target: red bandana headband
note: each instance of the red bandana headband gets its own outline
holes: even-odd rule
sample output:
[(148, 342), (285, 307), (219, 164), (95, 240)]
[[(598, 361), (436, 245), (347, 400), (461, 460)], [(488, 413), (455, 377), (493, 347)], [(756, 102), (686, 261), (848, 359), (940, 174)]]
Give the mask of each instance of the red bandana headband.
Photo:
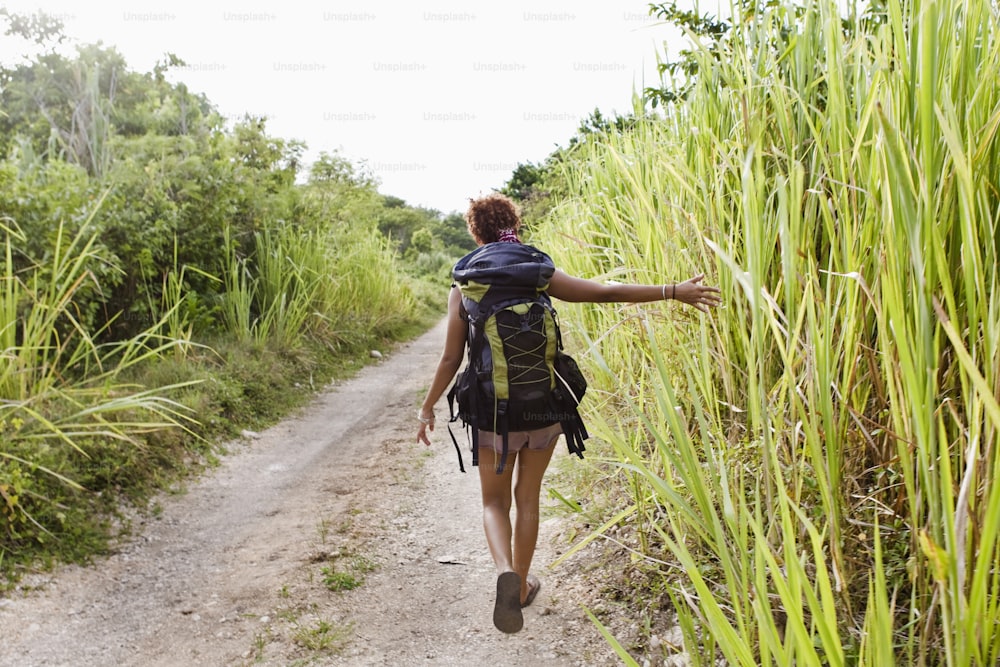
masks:
[(499, 235), (498, 242), (502, 242), (521, 243), (521, 242), (516, 232), (513, 228), (508, 228), (500, 230)]

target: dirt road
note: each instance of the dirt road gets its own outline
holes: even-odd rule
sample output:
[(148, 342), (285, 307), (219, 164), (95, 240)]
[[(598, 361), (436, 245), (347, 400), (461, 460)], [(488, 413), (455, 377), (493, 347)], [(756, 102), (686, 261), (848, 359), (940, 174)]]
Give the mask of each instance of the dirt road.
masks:
[[(545, 569), (556, 557), (560, 519), (544, 520), (536, 562), (544, 587), (525, 615), (525, 630), (509, 637), (493, 629), (491, 618), (495, 573), (481, 532), (477, 474), (458, 472), (455, 452), (443, 423), (430, 450), (415, 443), (415, 411), (439, 355), (444, 329), (440, 326), (348, 380), (323, 392), (305, 411), (244, 442), (232, 443), (220, 466), (192, 482), (182, 492), (164, 495), (154, 516), (136, 520), (132, 539), (90, 568), (70, 567), (26, 580), (21, 590), (0, 598), (0, 666), (55, 666), (376, 665), (617, 665), (608, 646), (583, 614), (580, 589), (598, 585), (573, 568)], [(567, 456), (561, 442), (556, 456)]]

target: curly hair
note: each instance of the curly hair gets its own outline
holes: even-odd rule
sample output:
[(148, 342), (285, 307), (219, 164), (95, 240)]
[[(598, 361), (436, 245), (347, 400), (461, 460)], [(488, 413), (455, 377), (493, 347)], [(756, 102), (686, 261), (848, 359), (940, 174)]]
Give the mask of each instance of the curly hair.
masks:
[(469, 232), (477, 243), (484, 244), (495, 242), (499, 240), (503, 230), (511, 230), (517, 232), (521, 224), (521, 217), (519, 208), (512, 199), (500, 193), (495, 192), (477, 199), (470, 199), (470, 204), (465, 216)]

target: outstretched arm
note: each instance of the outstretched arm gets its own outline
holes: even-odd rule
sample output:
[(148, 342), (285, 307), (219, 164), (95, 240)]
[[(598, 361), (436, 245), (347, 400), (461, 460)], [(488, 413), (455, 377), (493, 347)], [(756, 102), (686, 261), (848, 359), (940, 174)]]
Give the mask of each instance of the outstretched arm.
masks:
[(571, 276), (557, 269), (551, 279), (548, 290), (550, 296), (569, 302), (592, 302), (599, 303), (622, 302), (636, 303), (672, 299), (692, 306), (704, 312), (722, 303), (718, 288), (701, 284), (705, 274), (700, 274), (680, 283), (670, 283), (662, 285), (608, 284)]

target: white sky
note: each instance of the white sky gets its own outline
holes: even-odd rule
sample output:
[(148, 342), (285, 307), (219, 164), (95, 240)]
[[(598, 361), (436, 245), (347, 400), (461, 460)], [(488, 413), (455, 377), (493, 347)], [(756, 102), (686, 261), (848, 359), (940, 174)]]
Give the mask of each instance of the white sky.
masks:
[[(648, 18), (648, 1), (511, 0), (489, 3), (447, 1), (417, 4), (393, 0), (336, 0), (325, 2), (196, 2), (189, 0), (82, 3), (77, 0), (47, 0), (3, 3), (12, 12), (46, 11), (63, 19), (68, 37), (117, 47), (134, 70), (148, 71), (170, 51), (189, 64), (172, 76), (205, 95), (230, 119), (248, 113), (267, 116), (270, 135), (307, 142), (307, 163), (321, 151), (337, 151), (355, 163), (364, 163), (380, 182), (380, 191), (445, 213), (464, 210), (469, 198), (502, 186), (519, 162), (538, 162), (571, 137), (581, 121), (596, 107), (606, 114), (630, 112), (633, 91), (657, 82), (656, 59), (668, 47), (673, 53), (684, 44), (675, 30)], [(4, 38), (0, 59), (14, 62), (12, 38)]]

